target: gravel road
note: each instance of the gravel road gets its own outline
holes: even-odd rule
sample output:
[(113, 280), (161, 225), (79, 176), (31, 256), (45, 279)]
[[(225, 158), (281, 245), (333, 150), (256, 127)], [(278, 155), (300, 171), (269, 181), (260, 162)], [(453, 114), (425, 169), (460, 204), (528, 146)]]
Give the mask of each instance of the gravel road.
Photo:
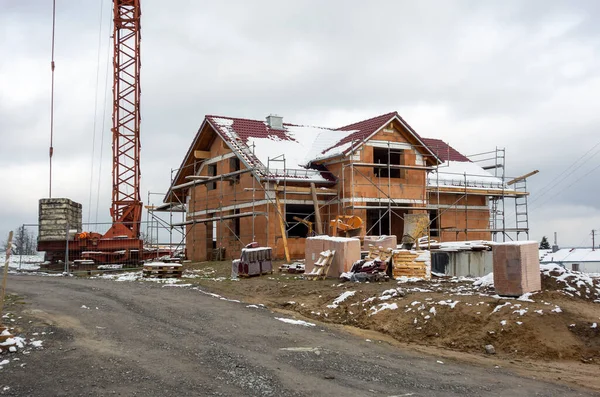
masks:
[(27, 332), (53, 332), (42, 337), (44, 348), (19, 357), (0, 371), (0, 395), (29, 396), (86, 396), (90, 395), (155, 396), (504, 396), (593, 396), (581, 391), (516, 376), (502, 369), (478, 367), (449, 361), (441, 362), (437, 358), (399, 349), (384, 343), (371, 342), (321, 325), (307, 326), (284, 323), (275, 317), (292, 318), (263, 308), (218, 298), (189, 287), (166, 286), (148, 282), (118, 282), (109, 280), (13, 275), (8, 278), (8, 292), (18, 294), (26, 303), (18, 314)]

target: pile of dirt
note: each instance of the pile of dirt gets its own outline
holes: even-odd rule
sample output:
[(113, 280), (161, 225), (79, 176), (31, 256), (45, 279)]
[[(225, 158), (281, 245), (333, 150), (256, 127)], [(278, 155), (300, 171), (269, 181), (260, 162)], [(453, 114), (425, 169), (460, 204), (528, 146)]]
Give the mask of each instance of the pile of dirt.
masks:
[[(497, 358), (545, 360), (574, 360), (600, 365), (600, 313), (598, 280), (583, 274), (562, 269), (542, 269), (543, 291), (515, 299), (499, 297), (495, 294), (491, 274), (482, 280), (459, 278), (445, 278), (428, 281), (361, 283), (342, 283), (337, 280), (308, 281), (297, 275), (281, 273), (235, 281), (226, 278), (227, 268), (213, 262), (205, 266), (212, 277), (193, 278), (189, 280), (219, 294), (253, 303), (295, 312), (306, 318), (328, 323), (347, 325), (380, 332), (406, 343), (439, 347), (456, 351), (485, 354), (485, 345), (494, 345)], [(201, 274), (203, 265), (196, 265), (194, 274)]]
[(545, 265), (541, 265), (542, 290), (561, 291), (568, 296), (577, 297), (600, 304), (600, 278), (596, 278), (584, 273), (571, 271), (556, 264), (549, 264)]

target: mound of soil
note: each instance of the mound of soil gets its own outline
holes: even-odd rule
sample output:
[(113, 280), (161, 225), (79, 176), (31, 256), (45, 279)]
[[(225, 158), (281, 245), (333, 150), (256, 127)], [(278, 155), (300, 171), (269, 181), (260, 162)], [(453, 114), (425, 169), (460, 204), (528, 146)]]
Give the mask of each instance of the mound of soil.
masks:
[[(249, 302), (296, 312), (306, 318), (328, 323), (347, 325), (386, 334), (401, 342), (436, 347), (470, 353), (485, 354), (485, 345), (494, 345), (497, 357), (508, 359), (557, 360), (579, 361), (600, 365), (600, 328), (594, 323), (600, 323), (600, 290), (598, 280), (562, 269), (542, 269), (543, 291), (519, 299), (500, 298), (489, 285), (475, 286), (472, 279), (435, 279), (429, 282), (421, 281), (398, 284), (394, 281), (374, 283), (341, 283), (337, 280), (308, 281), (297, 275), (281, 273), (236, 281), (226, 279), (229, 264), (222, 265), (214, 262), (207, 266), (196, 265), (195, 272), (211, 276), (190, 279), (215, 292)], [(333, 303), (343, 295), (349, 295), (344, 301)]]

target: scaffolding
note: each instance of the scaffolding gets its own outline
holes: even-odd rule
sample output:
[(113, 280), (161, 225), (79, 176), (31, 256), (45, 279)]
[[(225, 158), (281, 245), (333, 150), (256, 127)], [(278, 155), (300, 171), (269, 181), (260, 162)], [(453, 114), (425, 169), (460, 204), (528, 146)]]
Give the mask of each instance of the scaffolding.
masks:
[[(505, 171), (505, 148), (469, 156), (471, 161), (491, 173), (489, 177), (466, 173), (453, 173), (430, 152), (431, 146), (405, 146), (391, 142), (375, 145), (380, 155), (378, 160), (368, 161), (361, 160), (361, 149), (356, 149), (358, 142), (353, 142), (348, 157), (338, 163), (338, 175), (327, 171), (308, 169), (288, 169), (283, 154), (270, 158), (267, 167), (263, 165), (241, 169), (233, 165), (239, 157), (245, 165), (258, 164), (252, 150), (239, 142), (233, 142), (232, 147), (239, 154), (229, 153), (210, 160), (195, 161), (185, 167), (192, 167), (185, 181), (174, 186), (173, 174), (183, 169), (172, 170), (171, 186), (165, 205), (149, 206), (149, 226), (169, 228), (169, 241), (180, 249), (187, 247), (188, 256), (195, 246), (201, 245), (208, 259), (224, 259), (226, 250), (236, 252), (249, 243), (257, 240), (272, 242), (282, 238), (287, 254), (288, 238), (301, 237), (300, 230), (315, 222), (316, 210), (322, 217), (321, 226), (327, 235), (330, 221), (338, 215), (355, 215), (367, 217), (364, 235), (396, 234), (408, 213), (423, 213), (429, 216), (428, 237), (441, 240), (491, 239), (495, 241), (518, 240), (521, 234), (529, 235), (526, 177), (515, 182), (513, 186), (508, 186)], [(509, 200), (514, 200), (515, 216), (514, 227), (508, 227), (505, 210)], [(216, 175), (216, 163), (221, 168), (229, 162), (229, 170)], [(205, 168), (215, 164), (212, 175), (200, 175)], [(309, 182), (318, 183), (320, 187), (316, 191), (306, 187)], [(160, 218), (155, 212), (169, 212), (168, 221)], [(271, 169), (272, 163), (283, 162), (283, 169)], [(408, 148), (416, 152), (410, 154), (416, 161), (407, 162)], [(194, 229), (200, 224), (206, 225), (203, 234)], [(174, 222), (175, 213), (183, 213), (181, 221)], [(330, 173), (327, 178), (315, 178), (324, 172)], [(250, 218), (242, 229), (240, 219)], [(151, 237), (158, 236), (157, 230), (146, 233)], [(172, 241), (176, 236), (180, 237), (179, 242)], [(270, 219), (269, 214), (273, 215), (278, 219)]]
[[(529, 237), (528, 195), (527, 188), (527, 176), (534, 175), (537, 171), (529, 174), (524, 177), (512, 178), (508, 178), (505, 173), (506, 165), (506, 149), (497, 147), (492, 151), (479, 153), (468, 156), (471, 161), (478, 164), (485, 170), (493, 170), (494, 176), (502, 181), (502, 190), (500, 195), (492, 195), (489, 197), (490, 217), (490, 231), (493, 241), (519, 240), (521, 234), (525, 234), (527, 240)], [(514, 207), (514, 213), (513, 227), (507, 227), (508, 220), (506, 210), (511, 205), (506, 202), (512, 199)]]

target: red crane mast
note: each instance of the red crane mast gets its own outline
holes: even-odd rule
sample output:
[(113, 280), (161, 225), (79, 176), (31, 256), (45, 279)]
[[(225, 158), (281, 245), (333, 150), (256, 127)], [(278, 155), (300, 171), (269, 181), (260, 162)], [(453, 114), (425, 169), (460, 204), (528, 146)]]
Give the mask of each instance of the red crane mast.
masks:
[(124, 237), (136, 239), (140, 237), (140, 224), (142, 212), (142, 203), (140, 197), (140, 97), (140, 67), (141, 13), (140, 0), (113, 0), (113, 14), (114, 22), (113, 39), (114, 43), (113, 64), (113, 84), (112, 143), (113, 161), (112, 174), (113, 180), (111, 213), (113, 225), (104, 236), (105, 238)]

